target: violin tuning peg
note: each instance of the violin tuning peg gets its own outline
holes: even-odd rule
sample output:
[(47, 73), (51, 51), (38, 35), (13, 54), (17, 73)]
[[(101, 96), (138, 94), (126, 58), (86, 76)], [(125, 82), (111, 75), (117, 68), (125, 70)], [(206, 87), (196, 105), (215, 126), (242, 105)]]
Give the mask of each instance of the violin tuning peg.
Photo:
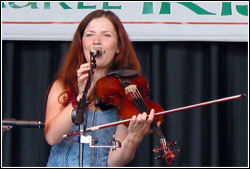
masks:
[(161, 151), (163, 149), (161, 148), (156, 147), (153, 149), (154, 150), (152, 151), (157, 153)]
[(163, 156), (158, 156), (154, 158), (157, 160), (163, 158), (161, 157)]
[(176, 141), (172, 141), (171, 143), (170, 141), (170, 145), (175, 146), (173, 145), (177, 145), (177, 142)]
[(175, 153), (177, 153), (181, 150), (178, 149), (174, 149), (173, 152)]

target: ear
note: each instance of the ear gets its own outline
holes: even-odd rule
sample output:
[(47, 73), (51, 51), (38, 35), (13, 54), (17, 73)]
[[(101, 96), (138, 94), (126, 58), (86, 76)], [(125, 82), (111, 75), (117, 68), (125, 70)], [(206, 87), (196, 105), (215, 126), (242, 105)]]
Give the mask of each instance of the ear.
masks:
[(118, 48), (115, 53), (116, 53), (117, 56), (119, 53), (119, 48)]

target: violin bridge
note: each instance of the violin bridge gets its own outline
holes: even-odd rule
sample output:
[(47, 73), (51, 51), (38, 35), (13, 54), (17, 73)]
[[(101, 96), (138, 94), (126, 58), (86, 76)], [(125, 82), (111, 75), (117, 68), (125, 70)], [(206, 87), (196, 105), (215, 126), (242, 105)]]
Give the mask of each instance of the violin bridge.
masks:
[(136, 93), (137, 89), (137, 86), (133, 84), (126, 86), (125, 89), (125, 94)]

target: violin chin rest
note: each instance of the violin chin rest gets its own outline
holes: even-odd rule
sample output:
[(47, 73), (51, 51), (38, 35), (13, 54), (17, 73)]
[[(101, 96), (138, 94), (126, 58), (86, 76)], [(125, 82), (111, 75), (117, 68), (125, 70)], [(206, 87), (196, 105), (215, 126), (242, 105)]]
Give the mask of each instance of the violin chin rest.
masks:
[(136, 70), (128, 69), (124, 69), (122, 70), (118, 70), (112, 71), (108, 73), (107, 72), (107, 76), (111, 76), (118, 75), (123, 78), (134, 77), (132, 76), (136, 76), (140, 73)]

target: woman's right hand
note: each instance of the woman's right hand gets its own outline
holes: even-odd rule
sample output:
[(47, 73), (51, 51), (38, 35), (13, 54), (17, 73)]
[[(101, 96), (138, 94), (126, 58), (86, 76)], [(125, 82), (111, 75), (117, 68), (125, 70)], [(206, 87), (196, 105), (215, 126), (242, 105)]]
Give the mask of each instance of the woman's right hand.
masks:
[(81, 64), (79, 69), (77, 71), (77, 77), (79, 92), (77, 99), (78, 101), (81, 98), (85, 87), (88, 79), (90, 68), (90, 63), (83, 63), (85, 64)]

